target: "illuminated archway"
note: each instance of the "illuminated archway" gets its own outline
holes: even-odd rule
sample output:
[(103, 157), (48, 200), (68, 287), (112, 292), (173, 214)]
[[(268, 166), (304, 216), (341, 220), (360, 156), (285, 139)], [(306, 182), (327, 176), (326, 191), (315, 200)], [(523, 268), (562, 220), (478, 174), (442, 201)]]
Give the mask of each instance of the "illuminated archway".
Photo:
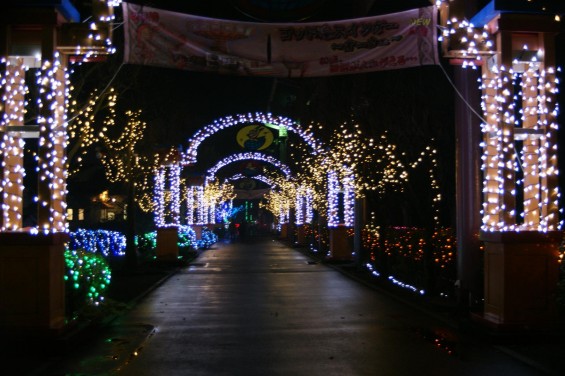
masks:
[(183, 155), (183, 164), (187, 165), (197, 163), (197, 150), (201, 143), (207, 138), (222, 130), (241, 124), (252, 123), (261, 123), (273, 128), (279, 129), (279, 132), (284, 131), (290, 131), (296, 134), (311, 147), (313, 154), (317, 154), (320, 149), (320, 143), (310, 131), (302, 129), (300, 124), (287, 117), (273, 115), (270, 113), (265, 114), (261, 112), (242, 114), (220, 118), (198, 130), (189, 140), (189, 144), (188, 148)]
[(288, 178), (291, 174), (289, 167), (282, 163), (274, 157), (264, 154), (255, 152), (247, 152), (243, 153), (233, 154), (225, 158), (220, 161), (214, 166), (208, 169), (206, 176), (206, 182), (210, 181), (215, 179), (217, 172), (222, 168), (232, 163), (239, 161), (248, 160), (252, 160), (264, 162), (271, 164), (277, 168)]
[(243, 179), (247, 179), (251, 178), (264, 183), (268, 185), (271, 189), (275, 184), (272, 179), (267, 176), (263, 175), (249, 176), (249, 177), (242, 174), (236, 174), (226, 179), (226, 181), (234, 181)]

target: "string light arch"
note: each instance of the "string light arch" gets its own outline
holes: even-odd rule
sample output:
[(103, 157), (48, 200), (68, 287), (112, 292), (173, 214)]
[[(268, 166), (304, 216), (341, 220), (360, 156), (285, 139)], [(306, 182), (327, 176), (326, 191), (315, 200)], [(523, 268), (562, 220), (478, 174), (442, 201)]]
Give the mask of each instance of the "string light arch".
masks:
[(227, 178), (226, 181), (235, 181), (244, 179), (248, 179), (250, 178), (264, 183), (270, 187), (271, 189), (275, 184), (275, 183), (270, 177), (263, 175), (250, 176), (250, 177), (246, 176), (242, 174), (236, 174), (232, 176)]
[(183, 164), (190, 165), (197, 162), (197, 150), (201, 143), (207, 138), (222, 130), (242, 124), (253, 123), (259, 123), (272, 125), (279, 128), (283, 128), (296, 134), (301, 137), (304, 142), (310, 146), (313, 154), (317, 154), (321, 149), (320, 142), (316, 139), (311, 131), (307, 129), (303, 129), (300, 124), (287, 117), (277, 116), (270, 113), (265, 113), (257, 112), (253, 113), (241, 114), (220, 118), (198, 130), (189, 140), (189, 145), (183, 156)]
[(212, 167), (207, 171), (206, 178), (206, 182), (214, 180), (217, 172), (222, 168), (232, 163), (244, 160), (253, 160), (258, 161), (265, 162), (274, 166), (282, 172), (287, 178), (291, 176), (291, 172), (289, 167), (282, 163), (274, 157), (265, 154), (254, 152), (247, 152), (243, 153), (233, 154), (219, 161), (216, 165)]

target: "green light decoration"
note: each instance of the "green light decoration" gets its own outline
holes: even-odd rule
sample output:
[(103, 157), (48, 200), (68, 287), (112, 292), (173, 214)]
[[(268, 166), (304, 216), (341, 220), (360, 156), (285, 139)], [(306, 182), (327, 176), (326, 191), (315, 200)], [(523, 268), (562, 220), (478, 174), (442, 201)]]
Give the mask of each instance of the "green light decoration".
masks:
[(268, 122), (265, 122), (264, 125), (275, 130), (278, 130), (278, 134), (279, 138), (283, 138), (288, 137), (288, 129), (285, 125), (281, 124), (279, 125)]
[(196, 249), (197, 247), (197, 243), (196, 234), (192, 227), (184, 225), (180, 225), (178, 229), (178, 247), (187, 249), (191, 248)]
[(66, 269), (66, 273), (64, 277), (68, 291), (68, 295), (74, 304), (75, 308), (90, 306), (98, 306), (105, 301), (104, 294), (110, 285), (111, 277), (111, 270), (106, 260), (99, 254), (92, 253), (82, 249), (76, 250), (69, 250), (67, 249), (64, 254)]

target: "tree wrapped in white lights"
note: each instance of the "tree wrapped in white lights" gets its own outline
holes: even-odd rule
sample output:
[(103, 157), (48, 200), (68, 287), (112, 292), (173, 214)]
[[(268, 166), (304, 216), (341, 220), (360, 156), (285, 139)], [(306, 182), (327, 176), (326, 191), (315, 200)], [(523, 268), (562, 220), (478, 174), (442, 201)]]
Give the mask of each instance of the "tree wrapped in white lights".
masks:
[(204, 186), (195, 186), (196, 206), (196, 225), (204, 225), (208, 223), (208, 219), (207, 216), (208, 212), (204, 196)]
[(216, 208), (222, 205), (222, 203), (231, 201), (235, 198), (234, 187), (232, 184), (226, 183), (221, 184), (216, 180), (215, 180), (205, 185), (203, 195), (203, 202), (205, 207), (208, 208), (208, 219), (207, 223), (214, 223), (216, 219)]
[(313, 219), (313, 190), (303, 184), (298, 184), (296, 188), (295, 205), (294, 203), (295, 213), (295, 221), (296, 225), (300, 225), (307, 224), (311, 223)]
[(195, 199), (194, 201), (195, 193), (195, 187), (193, 186), (185, 186), (183, 191), (184, 197), (184, 201), (186, 205), (186, 224), (190, 226), (194, 224), (194, 219)]
[(281, 174), (269, 173), (267, 179), (271, 184), (271, 190), (264, 196), (264, 201), (260, 203), (261, 207), (271, 212), (275, 217), (279, 230), (281, 225), (289, 223), (290, 217), (290, 211), (294, 208), (294, 221), (296, 225), (302, 225), (306, 223), (311, 223), (313, 218), (313, 195), (314, 189), (296, 177), (287, 178)]
[[(354, 199), (363, 196), (365, 190), (375, 189), (377, 181), (374, 177), (373, 150), (375, 141), (364, 137), (358, 124), (351, 125), (346, 123), (334, 131), (325, 151), (316, 155), (301, 156), (300, 163), (301, 172), (297, 176), (297, 180), (305, 182), (312, 190), (313, 206), (323, 215), (327, 217), (329, 227), (334, 227), (341, 223), (352, 227), (354, 219)], [(340, 194), (343, 198), (343, 217), (338, 219), (338, 214), (342, 211), (338, 206)]]
[(288, 223), (289, 221), (290, 210), (293, 205), (293, 201), (288, 197), (288, 193), (281, 190), (270, 190), (264, 197), (264, 201), (260, 203), (260, 207), (265, 209), (269, 211), (274, 215), (276, 222), (277, 229), (280, 230), (282, 225)]
[[(79, 172), (83, 166), (84, 158), (90, 153), (92, 153), (92, 148), (100, 142), (107, 135), (109, 128), (116, 124), (116, 107), (118, 95), (114, 88), (110, 87), (105, 92), (101, 94), (94, 90), (88, 97), (85, 104), (78, 108), (79, 102), (75, 99), (69, 102), (68, 107), (68, 111), (71, 116), (68, 125), (68, 132), (70, 140), (70, 147), (68, 151), (68, 172), (69, 176), (73, 176)], [(72, 94), (78, 90), (75, 86), (71, 86), (70, 90)], [(105, 114), (104, 118), (100, 120), (100, 114)]]
[[(134, 187), (135, 202), (142, 211), (149, 212), (154, 211), (153, 188), (154, 178), (153, 174), (159, 163), (158, 157), (141, 153), (139, 149), (144, 140), (147, 124), (141, 118), (141, 111), (126, 111), (123, 118), (119, 119), (116, 110), (119, 95), (112, 87), (100, 95), (95, 91), (90, 94), (86, 105), (77, 109), (78, 103), (73, 100), (69, 105), (69, 112), (74, 114), (69, 122), (70, 147), (68, 164), (69, 170), (69, 175), (73, 176), (79, 173), (82, 167), (84, 157), (90, 153), (95, 153), (94, 148), (98, 148), (97, 154), (105, 169), (106, 178), (113, 183), (121, 182), (125, 184), (133, 183)], [(124, 127), (120, 130), (121, 121), (125, 118)]]
[(160, 166), (155, 173), (155, 223), (158, 228), (171, 227), (178, 227), (180, 224), (180, 174), (181, 168), (179, 163)]

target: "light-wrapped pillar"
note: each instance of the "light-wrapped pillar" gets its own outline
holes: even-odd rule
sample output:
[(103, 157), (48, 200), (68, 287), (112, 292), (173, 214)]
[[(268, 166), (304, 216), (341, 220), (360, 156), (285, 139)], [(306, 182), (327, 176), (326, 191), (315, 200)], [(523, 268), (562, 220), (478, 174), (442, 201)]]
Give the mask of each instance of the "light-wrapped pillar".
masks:
[(66, 214), (66, 146), (67, 140), (65, 111), (66, 77), (64, 60), (56, 52), (54, 58), (43, 62), (37, 77), (37, 82), (40, 88), (39, 102), (40, 114), (38, 119), (39, 129), (38, 162), (39, 179), (38, 184), (38, 231), (49, 232), (67, 231)]
[(20, 126), (24, 125), (26, 82), (25, 84), (25, 69), (23, 58), (9, 58), (5, 63), (5, 76), (3, 82), (4, 93), (3, 97), (4, 107), (4, 115), (0, 122), (0, 129), (3, 134), (2, 144), (0, 150), (2, 169), (2, 180), (1, 184), (2, 194), (2, 231), (10, 230), (14, 231), (22, 228), (23, 196), (24, 187), (23, 180), (25, 175), (24, 162), (24, 141), (18, 132), (12, 132), (9, 128), (13, 126)]

